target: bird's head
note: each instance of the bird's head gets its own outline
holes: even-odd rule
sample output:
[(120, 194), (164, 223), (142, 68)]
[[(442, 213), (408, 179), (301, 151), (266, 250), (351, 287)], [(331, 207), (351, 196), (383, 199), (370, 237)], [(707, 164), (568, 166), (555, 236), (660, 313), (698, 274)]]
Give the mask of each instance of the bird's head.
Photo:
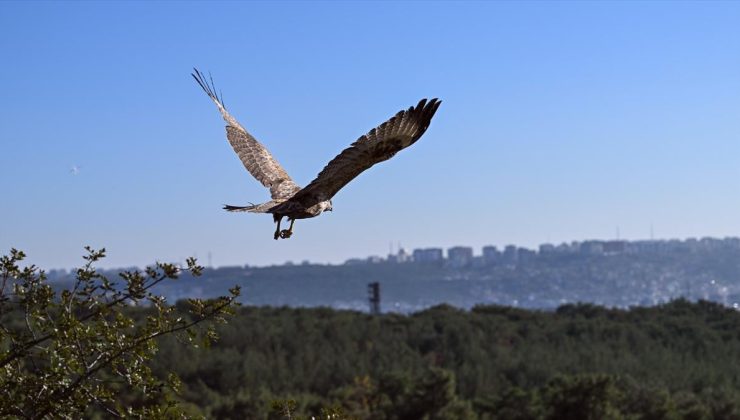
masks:
[(332, 203), (331, 200), (327, 200), (320, 203), (321, 209), (323, 211), (333, 211)]

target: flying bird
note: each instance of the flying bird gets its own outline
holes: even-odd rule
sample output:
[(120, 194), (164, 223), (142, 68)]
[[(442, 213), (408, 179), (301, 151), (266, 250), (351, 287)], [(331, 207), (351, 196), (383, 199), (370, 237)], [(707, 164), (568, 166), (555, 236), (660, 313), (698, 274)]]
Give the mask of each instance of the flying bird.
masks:
[[(303, 188), (299, 187), (264, 146), (259, 142), (226, 110), (222, 98), (216, 92), (212, 78), (206, 79), (202, 73), (194, 69), (193, 77), (217, 107), (226, 123), (226, 131), (227, 139), (249, 173), (270, 190), (271, 200), (264, 203), (244, 206), (225, 205), (224, 209), (231, 212), (271, 213), (276, 224), (274, 239), (291, 237), (295, 220), (315, 217), (326, 211), (333, 211), (331, 199), (338, 191), (361, 173), (375, 164), (389, 159), (401, 150), (413, 144), (424, 134), (441, 102), (435, 98), (430, 100), (422, 99), (417, 105), (401, 111), (387, 121), (362, 136), (328, 163), (313, 181)], [(280, 230), (282, 218), (287, 218), (290, 222), (290, 227), (286, 230)]]

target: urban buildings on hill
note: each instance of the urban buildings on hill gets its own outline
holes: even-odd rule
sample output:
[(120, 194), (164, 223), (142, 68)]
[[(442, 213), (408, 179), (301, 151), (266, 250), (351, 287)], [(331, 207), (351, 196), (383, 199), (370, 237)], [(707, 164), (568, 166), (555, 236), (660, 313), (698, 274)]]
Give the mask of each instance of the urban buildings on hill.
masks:
[[(245, 290), (243, 302), (252, 305), (327, 306), (346, 309), (367, 310), (367, 284), (378, 283), (384, 311), (411, 312), (442, 303), (464, 308), (491, 304), (532, 308), (554, 308), (569, 303), (584, 302), (617, 307), (661, 304), (677, 298), (712, 300), (740, 310), (740, 238), (643, 241), (585, 241), (560, 244), (542, 244), (536, 250), (510, 245), (500, 248), (489, 244), (479, 250), (464, 246), (407, 250), (399, 247), (388, 256), (357, 259), (338, 265), (304, 263), (262, 267), (240, 266), (207, 268), (199, 279), (184, 275), (179, 281), (162, 283), (157, 290), (171, 302), (190, 297), (213, 298), (237, 283)], [(59, 287), (70, 286), (75, 273), (53, 270), (47, 274)], [(106, 270), (103, 274), (112, 279), (122, 270)]]
[(400, 246), (396, 253), (389, 253), (387, 257), (373, 256), (365, 258), (355, 258), (347, 260), (344, 264), (394, 263), (442, 264), (452, 268), (481, 267), (495, 265), (509, 265), (514, 266), (531, 262), (537, 259), (573, 256), (602, 256), (626, 254), (654, 254), (680, 252), (693, 252), (719, 250), (740, 249), (740, 237), (716, 238), (706, 237), (701, 239), (693, 238), (682, 240), (675, 239), (667, 240), (641, 240), (637, 241), (615, 240), (598, 240), (576, 241), (557, 245), (548, 243), (540, 245), (537, 250), (509, 245), (500, 250), (494, 245), (483, 246), (481, 254), (476, 255), (472, 247), (464, 246), (455, 246), (445, 250), (433, 247), (429, 248), (415, 249), (410, 253)]

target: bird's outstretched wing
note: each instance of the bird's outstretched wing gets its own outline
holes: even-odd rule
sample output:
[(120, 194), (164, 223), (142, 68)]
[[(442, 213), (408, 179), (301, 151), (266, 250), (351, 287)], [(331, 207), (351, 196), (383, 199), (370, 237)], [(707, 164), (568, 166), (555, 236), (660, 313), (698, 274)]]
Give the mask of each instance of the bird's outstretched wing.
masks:
[(431, 100), (423, 99), (414, 107), (399, 112), (393, 117), (357, 140), (328, 163), (325, 167), (312, 182), (289, 199), (285, 204), (300, 203), (305, 209), (323, 201), (332, 198), (338, 191), (361, 173), (375, 164), (389, 159), (401, 150), (413, 144), (424, 134), (441, 102), (436, 98)]
[(243, 128), (226, 110), (221, 98), (216, 94), (212, 79), (208, 81), (201, 72), (194, 68), (194, 73), (191, 74), (196, 81), (217, 106), (227, 124), (226, 128), (227, 134), (227, 139), (249, 173), (270, 190), (272, 199), (288, 198), (301, 188), (293, 182), (293, 181), (284, 169), (274, 158), (267, 149)]

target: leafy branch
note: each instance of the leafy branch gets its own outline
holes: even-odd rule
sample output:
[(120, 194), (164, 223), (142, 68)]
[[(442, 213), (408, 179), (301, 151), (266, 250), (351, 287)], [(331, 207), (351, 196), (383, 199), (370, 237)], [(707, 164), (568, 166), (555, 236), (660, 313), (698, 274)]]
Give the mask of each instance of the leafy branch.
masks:
[[(154, 418), (175, 413), (178, 405), (169, 395), (177, 392), (179, 380), (172, 375), (165, 383), (154, 377), (148, 363), (157, 352), (156, 338), (171, 334), (195, 345), (199, 342), (207, 344), (216, 339), (214, 323), (223, 323), (237, 305), (240, 290), (237, 286), (229, 290), (229, 295), (212, 300), (190, 299), (187, 313), (178, 310), (151, 290), (165, 280), (175, 280), (184, 273), (197, 277), (204, 270), (190, 257), (185, 267), (160, 262), (142, 271), (126, 271), (119, 274), (119, 281), (112, 281), (94, 269), (94, 263), (105, 257), (105, 249), (97, 250), (87, 247), (84, 266), (76, 270), (74, 286), (57, 294), (47, 282), (45, 273), (34, 266), (19, 267), (26, 254), (13, 248), (8, 255), (0, 257), (0, 415), (36, 419), (52, 416), (65, 418), (80, 417), (91, 403), (116, 416), (142, 416)], [(145, 402), (134, 408), (121, 401), (122, 389), (126, 395), (140, 394)], [(148, 315), (143, 319), (135, 319), (132, 311), (127, 309), (131, 305), (146, 306)], [(208, 328), (201, 329), (200, 324), (208, 324)]]

